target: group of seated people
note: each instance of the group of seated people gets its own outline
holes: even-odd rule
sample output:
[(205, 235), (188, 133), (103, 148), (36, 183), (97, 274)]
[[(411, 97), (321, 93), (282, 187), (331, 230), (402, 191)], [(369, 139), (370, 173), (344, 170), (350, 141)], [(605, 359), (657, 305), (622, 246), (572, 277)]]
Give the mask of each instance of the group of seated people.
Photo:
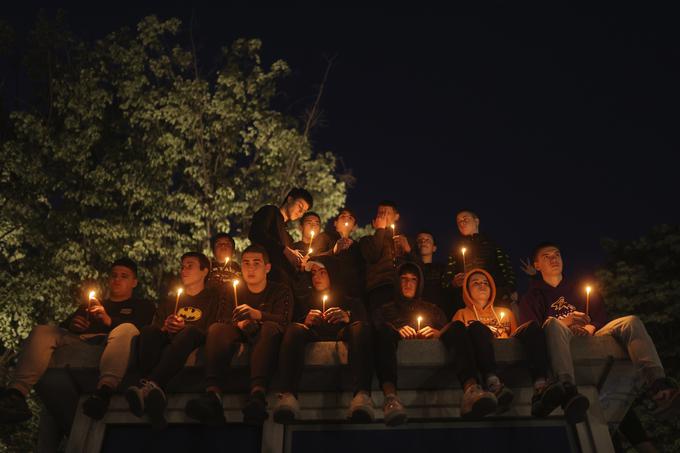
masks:
[[(558, 244), (541, 242), (533, 251), (533, 267), (538, 272), (521, 298), (516, 295), (514, 274), (507, 255), (479, 230), (479, 217), (470, 210), (461, 210), (455, 218), (461, 236), (446, 265), (434, 264), (435, 240), (430, 232), (418, 232), (414, 243), (397, 231), (399, 212), (393, 201), (380, 202), (373, 224), (374, 233), (356, 240), (350, 238), (358, 222), (352, 209), (342, 208), (327, 231), (321, 231), (320, 216), (310, 211), (314, 200), (305, 189), (292, 189), (280, 206), (267, 205), (255, 212), (249, 232), (250, 245), (242, 251), (240, 266), (235, 259), (235, 240), (224, 232), (211, 237), (212, 260), (199, 252), (186, 252), (179, 261), (181, 289), (173, 288), (158, 305), (132, 296), (137, 283), (137, 265), (127, 257), (116, 260), (110, 267), (106, 299), (90, 294), (76, 312), (58, 326), (38, 325), (30, 333), (6, 389), (0, 394), (0, 422), (15, 423), (32, 417), (25, 398), (48, 367), (53, 350), (79, 341), (104, 345), (96, 391), (84, 401), (82, 411), (94, 419), (101, 420), (128, 369), (135, 366), (143, 379), (123, 391), (131, 412), (140, 417), (146, 415), (155, 429), (165, 427), (166, 385), (180, 372), (193, 350), (205, 347), (205, 392), (185, 405), (188, 417), (215, 426), (225, 422), (222, 400), (234, 356), (244, 342), (250, 346), (250, 392), (242, 412), (245, 423), (260, 424), (268, 417), (266, 395), (274, 372), (279, 372), (280, 386), (272, 416), (277, 423), (289, 423), (300, 418), (298, 387), (303, 371), (306, 344), (316, 341), (345, 341), (354, 391), (347, 417), (354, 422), (369, 422), (375, 419), (371, 390), (374, 372), (384, 395), (383, 418), (389, 427), (407, 422), (407, 413), (398, 395), (397, 349), (399, 342), (417, 339), (440, 341), (449, 354), (462, 390), (461, 417), (478, 418), (509, 409), (515, 395), (498, 376), (493, 339), (517, 338), (525, 350), (534, 389), (530, 413), (545, 418), (560, 406), (570, 424), (583, 421), (590, 403), (577, 389), (569, 344), (572, 336), (614, 336), (627, 350), (633, 363), (639, 368), (658, 417), (669, 417), (680, 412), (680, 393), (676, 384), (667, 378), (653, 342), (639, 319), (633, 315), (608, 321), (604, 303), (596, 292), (589, 295), (563, 276), (563, 262)], [(302, 240), (295, 244), (285, 225), (299, 219)]]

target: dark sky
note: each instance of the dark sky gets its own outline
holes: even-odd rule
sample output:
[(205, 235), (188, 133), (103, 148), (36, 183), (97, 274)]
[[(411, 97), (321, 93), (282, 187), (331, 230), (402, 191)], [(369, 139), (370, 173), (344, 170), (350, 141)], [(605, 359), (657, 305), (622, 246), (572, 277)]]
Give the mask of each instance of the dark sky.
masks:
[[(207, 55), (237, 37), (258, 37), (263, 39), (265, 60), (285, 59), (295, 71), (284, 86), (287, 105), (309, 105), (325, 69), (324, 54), (338, 54), (322, 103), (327, 124), (313, 135), (315, 149), (335, 151), (358, 180), (348, 195), (348, 204), (358, 210), (361, 224), (369, 222), (379, 199), (392, 198), (402, 207), (401, 229), (412, 234), (422, 227), (433, 231), (440, 245), (440, 260), (457, 234), (454, 221), (456, 210), (469, 206), (481, 215), (481, 228), (509, 251), (516, 266), (538, 241), (550, 239), (560, 243), (571, 273), (589, 274), (603, 261), (600, 240), (604, 236), (622, 239), (638, 237), (658, 223), (678, 223), (680, 217), (675, 200), (679, 191), (677, 161), (680, 96), (680, 31), (675, 24), (638, 18), (575, 17), (556, 13), (537, 20), (531, 15), (480, 17), (450, 17), (436, 13), (393, 17), (374, 11), (319, 11), (315, 15), (287, 10), (212, 10), (197, 7), (195, 32), (202, 54)], [(114, 4), (68, 10), (73, 31), (85, 38), (97, 38), (124, 25), (133, 25), (146, 14), (180, 18), (188, 23), (193, 11), (188, 7), (143, 8), (123, 10)], [(36, 11), (27, 6), (8, 17), (15, 26), (29, 28)]]

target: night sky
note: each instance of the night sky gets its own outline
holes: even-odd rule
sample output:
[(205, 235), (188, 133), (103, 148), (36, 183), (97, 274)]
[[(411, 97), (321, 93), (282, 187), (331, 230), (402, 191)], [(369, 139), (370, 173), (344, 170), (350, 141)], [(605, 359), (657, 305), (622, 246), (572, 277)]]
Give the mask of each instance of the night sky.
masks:
[[(481, 227), (509, 252), (516, 266), (540, 240), (551, 239), (561, 244), (568, 272), (586, 276), (603, 261), (600, 238), (632, 239), (646, 233), (654, 224), (679, 222), (677, 153), (680, 103), (680, 32), (676, 24), (634, 18), (624, 19), (575, 17), (556, 13), (537, 21), (530, 15), (499, 14), (494, 17), (449, 17), (436, 13), (393, 17), (376, 11), (318, 11), (314, 14), (286, 10), (195, 9), (195, 30), (204, 68), (209, 68), (218, 48), (239, 37), (261, 37), (265, 62), (284, 58), (294, 70), (278, 103), (295, 115), (311, 103), (326, 66), (323, 55), (337, 55), (322, 102), (325, 125), (313, 131), (314, 150), (335, 152), (358, 181), (348, 193), (348, 204), (358, 211), (361, 225), (369, 222), (380, 199), (391, 198), (401, 207), (400, 229), (411, 234), (422, 228), (432, 230), (439, 244), (438, 259), (443, 260), (456, 233), (455, 212), (466, 206), (480, 213)], [(81, 38), (97, 38), (124, 25), (134, 26), (143, 16), (156, 12), (161, 18), (178, 17), (188, 24), (193, 12), (190, 7), (139, 8), (125, 11), (115, 5), (68, 9), (71, 27)], [(23, 10), (4, 14), (21, 33), (32, 25), (36, 10), (25, 5)]]

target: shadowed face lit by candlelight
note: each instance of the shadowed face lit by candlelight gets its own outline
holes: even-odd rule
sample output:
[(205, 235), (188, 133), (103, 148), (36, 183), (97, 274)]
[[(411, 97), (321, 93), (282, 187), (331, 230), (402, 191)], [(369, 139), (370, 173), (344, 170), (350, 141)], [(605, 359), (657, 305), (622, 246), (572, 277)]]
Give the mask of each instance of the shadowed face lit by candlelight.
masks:
[(400, 276), (400, 284), (401, 292), (404, 298), (409, 299), (413, 299), (416, 295), (418, 284), (418, 276), (410, 272), (406, 272)]

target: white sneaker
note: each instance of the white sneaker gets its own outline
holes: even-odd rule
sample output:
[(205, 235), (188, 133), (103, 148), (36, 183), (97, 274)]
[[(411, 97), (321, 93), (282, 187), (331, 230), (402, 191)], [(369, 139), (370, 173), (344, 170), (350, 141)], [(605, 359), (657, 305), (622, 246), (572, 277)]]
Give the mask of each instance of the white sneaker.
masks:
[(288, 424), (293, 422), (301, 416), (299, 401), (292, 393), (279, 393), (277, 396), (278, 399), (273, 411), (273, 418), (275, 422), (283, 424)]

